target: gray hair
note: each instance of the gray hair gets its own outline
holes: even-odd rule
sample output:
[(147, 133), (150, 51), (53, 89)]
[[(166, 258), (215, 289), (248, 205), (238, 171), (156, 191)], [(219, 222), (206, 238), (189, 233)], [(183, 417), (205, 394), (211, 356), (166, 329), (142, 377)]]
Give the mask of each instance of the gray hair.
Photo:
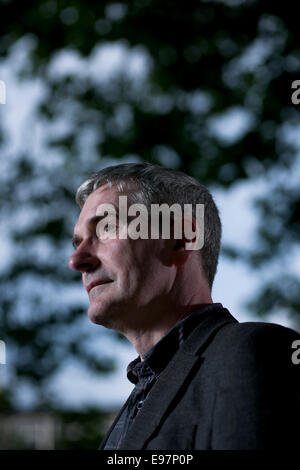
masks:
[(152, 204), (159, 204), (166, 203), (170, 205), (176, 203), (180, 204), (183, 210), (185, 204), (192, 204), (194, 217), (196, 204), (204, 204), (204, 245), (199, 251), (203, 271), (211, 290), (216, 271), (220, 249), (221, 229), (221, 223), (218, 210), (208, 189), (191, 176), (179, 171), (146, 162), (142, 163), (128, 163), (107, 167), (95, 173), (82, 184), (81, 184), (76, 193), (76, 203), (82, 208), (86, 200), (91, 193), (100, 187), (106, 185), (111, 189), (114, 185), (119, 192), (129, 192), (131, 203), (143, 203), (150, 210)]

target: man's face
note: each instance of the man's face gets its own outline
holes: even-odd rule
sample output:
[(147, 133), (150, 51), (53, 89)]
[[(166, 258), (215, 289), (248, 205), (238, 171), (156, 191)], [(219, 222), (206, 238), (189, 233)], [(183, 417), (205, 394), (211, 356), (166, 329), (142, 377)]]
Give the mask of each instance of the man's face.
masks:
[[(115, 188), (111, 189), (106, 185), (99, 188), (90, 194), (83, 207), (74, 230), (77, 248), (74, 254), (70, 257), (69, 264), (71, 268), (81, 272), (83, 283), (88, 292), (90, 303), (88, 314), (91, 321), (122, 332), (129, 328), (142, 329), (149, 327), (157, 318), (163, 309), (174, 280), (174, 268), (170, 262), (170, 240), (136, 239), (99, 239), (96, 232), (96, 223), (90, 224), (90, 219), (96, 215), (96, 211), (100, 204), (109, 203), (118, 208), (119, 194)], [(100, 281), (103, 283), (90, 289), (92, 283)]]

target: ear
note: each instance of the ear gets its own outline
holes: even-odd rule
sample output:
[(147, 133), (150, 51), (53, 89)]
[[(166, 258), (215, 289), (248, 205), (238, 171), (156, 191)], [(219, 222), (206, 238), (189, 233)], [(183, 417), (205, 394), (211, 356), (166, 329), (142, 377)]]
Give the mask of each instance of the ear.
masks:
[[(196, 219), (192, 216), (185, 216), (179, 220), (175, 220), (173, 226), (173, 247), (172, 256), (174, 264), (178, 265), (182, 265), (186, 263), (195, 250), (199, 250), (198, 249), (197, 241), (199, 240), (199, 228)], [(177, 225), (177, 233), (176, 230), (176, 223)], [(178, 238), (179, 234), (182, 237)]]

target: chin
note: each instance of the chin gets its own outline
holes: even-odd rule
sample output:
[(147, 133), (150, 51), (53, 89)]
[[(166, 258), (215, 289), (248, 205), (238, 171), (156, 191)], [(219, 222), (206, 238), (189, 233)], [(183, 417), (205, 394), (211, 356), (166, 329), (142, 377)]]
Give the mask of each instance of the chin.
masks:
[(109, 313), (102, 308), (103, 309), (92, 308), (90, 307), (88, 311), (88, 316), (90, 321), (96, 324), (106, 326), (107, 320), (108, 322), (108, 317)]
[(118, 330), (117, 325), (119, 323), (117, 319), (119, 315), (116, 316), (115, 312), (111, 305), (105, 307), (102, 302), (102, 306), (96, 305), (90, 306), (88, 312), (88, 316), (91, 322), (105, 327), (110, 329), (114, 329)]

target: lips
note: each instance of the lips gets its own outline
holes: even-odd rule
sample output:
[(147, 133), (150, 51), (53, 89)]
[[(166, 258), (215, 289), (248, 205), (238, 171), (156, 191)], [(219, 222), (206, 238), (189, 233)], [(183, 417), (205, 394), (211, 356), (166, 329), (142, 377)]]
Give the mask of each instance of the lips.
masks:
[(93, 281), (89, 284), (87, 285), (86, 289), (88, 293), (89, 293), (92, 288), (96, 286), (112, 282), (112, 280), (96, 280), (94, 281)]

